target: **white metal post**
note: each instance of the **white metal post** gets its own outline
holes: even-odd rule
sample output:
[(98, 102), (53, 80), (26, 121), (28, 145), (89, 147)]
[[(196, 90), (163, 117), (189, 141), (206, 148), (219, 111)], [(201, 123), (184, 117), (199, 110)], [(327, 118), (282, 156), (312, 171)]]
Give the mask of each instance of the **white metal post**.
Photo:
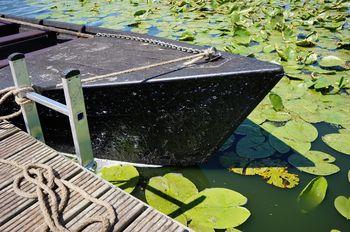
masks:
[[(20, 53), (14, 53), (8, 57), (8, 59), (13, 78), (15, 86), (18, 88), (27, 87), (31, 87), (31, 81), (28, 74), (27, 67), (25, 61), (25, 56)], [(26, 126), (27, 132), (35, 138), (43, 142), (45, 142), (37, 110), (36, 103), (33, 101), (21, 106), (21, 108), (24, 120)], [(23, 93), (19, 93), (19, 97), (25, 97)]]
[(96, 165), (95, 161), (94, 161), (91, 142), (86, 112), (79, 70), (70, 70), (65, 72), (62, 78), (62, 81), (68, 114), (75, 148), (80, 164), (89, 169), (94, 169)]

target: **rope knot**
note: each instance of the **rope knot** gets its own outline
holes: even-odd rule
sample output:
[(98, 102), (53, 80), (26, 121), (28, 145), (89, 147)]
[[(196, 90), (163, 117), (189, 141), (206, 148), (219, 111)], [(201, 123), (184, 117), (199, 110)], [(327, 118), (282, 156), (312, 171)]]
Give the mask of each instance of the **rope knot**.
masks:
[[(15, 102), (19, 105), (21, 106), (27, 104), (31, 102), (32, 101), (27, 98), (25, 98), (25, 94), (28, 92), (34, 92), (34, 90), (32, 87), (28, 86), (19, 88), (13, 87), (9, 87), (2, 90), (0, 90), (0, 97), (1, 95), (0, 101), (0, 105), (4, 103), (11, 95), (15, 96)], [(11, 119), (20, 115), (21, 113), (21, 109), (17, 111), (8, 115), (2, 116), (0, 116), (0, 121), (7, 120)]]
[(218, 50), (214, 47), (209, 47), (211, 48), (204, 49), (202, 53), (203, 53), (205, 59), (211, 60), (216, 57), (219, 56), (221, 56), (221, 54), (216, 51)]

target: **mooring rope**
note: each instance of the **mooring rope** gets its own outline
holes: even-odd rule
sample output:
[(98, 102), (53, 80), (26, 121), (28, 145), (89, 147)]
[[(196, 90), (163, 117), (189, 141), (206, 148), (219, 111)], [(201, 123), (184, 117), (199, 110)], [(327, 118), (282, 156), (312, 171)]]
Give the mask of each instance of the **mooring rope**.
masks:
[[(45, 222), (45, 227), (43, 231), (49, 229), (54, 232), (67, 232), (71, 231), (66, 228), (64, 224), (61, 223), (62, 218), (62, 214), (68, 202), (69, 198), (68, 188), (80, 194), (85, 199), (105, 208), (108, 213), (107, 217), (98, 216), (90, 218), (80, 223), (74, 231), (78, 232), (95, 223), (101, 223), (100, 231), (104, 232), (109, 231), (116, 221), (116, 215), (113, 206), (107, 202), (94, 197), (81, 188), (68, 181), (58, 178), (55, 174), (53, 169), (49, 165), (43, 164), (32, 164), (22, 165), (17, 162), (3, 159), (0, 159), (0, 162), (5, 164), (10, 165), (22, 170), (22, 174), (15, 177), (13, 184), (13, 189), (16, 194), (23, 197), (33, 199), (37, 199)], [(35, 192), (31, 193), (27, 192), (21, 189), (21, 183), (25, 180), (35, 185)]]
[[(14, 96), (15, 98), (15, 102), (19, 105), (21, 106), (27, 104), (31, 102), (32, 101), (20, 95), (22, 95), (27, 92), (30, 92), (35, 90), (31, 87), (27, 87), (17, 88), (13, 86), (14, 87), (10, 87), (0, 90), (0, 97), (1, 95), (0, 102), (0, 107), (9, 97)], [(8, 115), (0, 116), (0, 122), (2, 121), (11, 119), (20, 115), (21, 113), (21, 109), (19, 109), (19, 110), (15, 112)]]
[[(87, 78), (81, 80), (82, 83), (89, 83), (104, 79), (106, 79), (117, 76), (134, 72), (146, 70), (151, 68), (158, 67), (183, 61), (185, 61), (190, 60), (187, 62), (183, 63), (183, 67), (186, 67), (191, 65), (204, 58), (210, 60), (210, 59), (219, 55), (214, 47), (213, 47), (206, 49), (202, 50), (202, 52), (198, 54), (172, 59), (173, 60), (164, 61), (152, 64), (134, 68), (132, 68), (120, 71), (108, 73), (106, 74), (95, 76)], [(62, 84), (57, 84), (56, 87), (58, 87), (62, 86)]]
[[(220, 53), (217, 53), (215, 48), (212, 47), (201, 51), (201, 53), (184, 57), (182, 57), (170, 60), (143, 66), (105, 74), (91, 77), (87, 78), (81, 80), (82, 83), (89, 83), (122, 75), (138, 71), (141, 71), (156, 67), (162, 66), (179, 62), (184, 61), (188, 62), (183, 63), (183, 67), (189, 66), (204, 58), (209, 61), (214, 58), (221, 57)], [(8, 87), (0, 91), (0, 96), (3, 95), (0, 99), (0, 106), (8, 98), (12, 95), (15, 95), (15, 100), (18, 105), (22, 105), (32, 102), (29, 99), (19, 96), (20, 93), (34, 91), (33, 87), (25, 87), (17, 89), (14, 87)], [(0, 116), (0, 122), (4, 120), (8, 120), (18, 116), (21, 114), (21, 109), (17, 111), (8, 115)], [(57, 84), (56, 87), (61, 87), (63, 84)]]

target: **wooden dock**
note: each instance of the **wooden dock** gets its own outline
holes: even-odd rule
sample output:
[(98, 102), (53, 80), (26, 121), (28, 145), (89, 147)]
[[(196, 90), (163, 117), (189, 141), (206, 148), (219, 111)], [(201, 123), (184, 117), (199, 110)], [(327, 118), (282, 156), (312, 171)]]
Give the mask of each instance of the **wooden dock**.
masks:
[[(27, 134), (11, 124), (3, 121), (0, 125), (0, 158), (19, 163), (22, 165), (33, 163), (45, 164), (51, 166), (58, 175), (60, 179), (67, 180), (83, 189), (92, 196), (101, 200), (107, 201), (114, 207), (117, 219), (112, 231), (189, 231), (189, 229), (165, 215), (157, 211), (131, 195), (105, 181), (73, 162), (59, 154), (56, 151)], [(37, 199), (24, 198), (16, 194), (13, 190), (13, 182), (15, 177), (22, 171), (6, 164), (0, 163), (0, 231), (41, 231), (45, 226), (45, 222)], [(63, 212), (63, 220), (65, 225), (68, 230), (75, 231), (79, 223), (85, 219), (97, 216), (103, 216), (107, 213), (105, 208), (88, 201), (72, 190), (69, 194), (69, 200)], [(34, 184), (24, 183), (22, 187), (27, 192), (35, 192)], [(97, 231), (100, 225), (96, 223), (87, 227), (84, 231)]]

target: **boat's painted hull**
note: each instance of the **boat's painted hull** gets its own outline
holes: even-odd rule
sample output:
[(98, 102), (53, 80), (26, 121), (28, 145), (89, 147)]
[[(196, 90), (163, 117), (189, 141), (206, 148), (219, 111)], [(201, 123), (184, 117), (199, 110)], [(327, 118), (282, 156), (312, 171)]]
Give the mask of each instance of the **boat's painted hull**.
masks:
[[(148, 83), (103, 87), (85, 88), (84, 93), (87, 106), (88, 118), (93, 141), (94, 152), (97, 157), (132, 162), (168, 165), (191, 165), (203, 162), (214, 152), (262, 99), (280, 78), (272, 75), (251, 76), (243, 75), (241, 76), (232, 76), (175, 81), (171, 81), (163, 83)], [(49, 115), (47, 111), (43, 109), (42, 116), (43, 124), (50, 136), (46, 138), (50, 144), (59, 149), (67, 150), (67, 136), (69, 136), (69, 126), (67, 120), (57, 114)], [(47, 95), (56, 99), (62, 99), (60, 91), (52, 92)]]

